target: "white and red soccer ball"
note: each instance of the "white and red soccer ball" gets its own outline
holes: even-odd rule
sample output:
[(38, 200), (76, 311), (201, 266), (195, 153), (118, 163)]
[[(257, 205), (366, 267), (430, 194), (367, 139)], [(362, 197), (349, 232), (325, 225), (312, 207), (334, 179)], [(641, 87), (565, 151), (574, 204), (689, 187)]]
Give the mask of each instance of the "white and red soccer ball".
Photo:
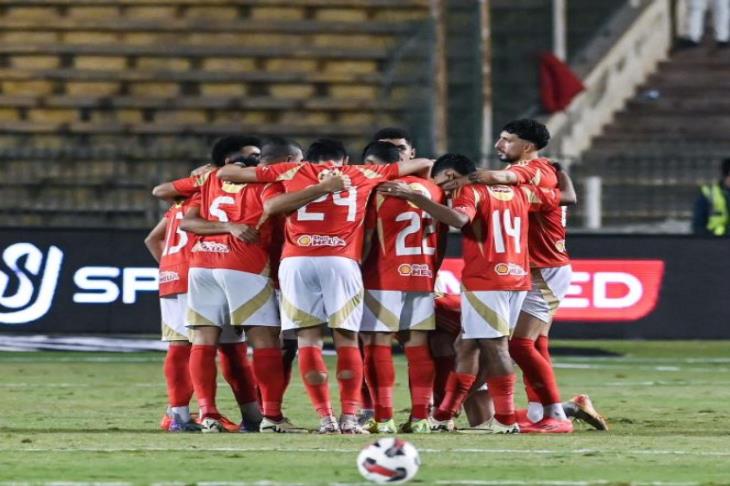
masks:
[(412, 444), (402, 439), (385, 437), (378, 440), (364, 448), (359, 454), (357, 460), (357, 467), (362, 476), (367, 480), (382, 484), (388, 483), (395, 484), (406, 482), (415, 476), (421, 464), (418, 451)]

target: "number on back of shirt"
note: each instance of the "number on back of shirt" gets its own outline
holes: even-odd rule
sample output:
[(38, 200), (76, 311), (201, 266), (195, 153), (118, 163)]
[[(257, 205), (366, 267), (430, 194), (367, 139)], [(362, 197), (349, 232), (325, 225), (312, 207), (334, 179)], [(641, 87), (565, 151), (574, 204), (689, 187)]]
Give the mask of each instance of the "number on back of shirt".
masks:
[(495, 253), (505, 253), (507, 250), (506, 246), (511, 239), (515, 253), (521, 253), (520, 241), (521, 233), (521, 217), (512, 218), (509, 208), (503, 211), (494, 210), (491, 215), (492, 234), (494, 239), (495, 249)]
[[(172, 255), (178, 253), (183, 248), (184, 248), (188, 241), (188, 233), (180, 229), (179, 222), (170, 222), (167, 232), (165, 248), (163, 250), (163, 256)], [(171, 233), (172, 227), (175, 227), (175, 233), (178, 238), (178, 243), (172, 246), (173, 236)], [(180, 211), (175, 214), (175, 220), (180, 220), (184, 217)]]
[[(396, 217), (396, 221), (409, 223), (407, 227), (400, 231), (396, 237), (396, 256), (431, 255), (435, 255), (435, 248), (429, 246), (428, 238), (432, 234), (436, 232), (436, 225), (432, 218), (425, 212), (408, 211), (400, 214)], [(407, 237), (420, 231), (423, 225), (424, 229), (420, 245), (412, 246), (407, 246), (406, 241)]]
[(324, 202), (331, 196), (334, 204), (338, 206), (344, 206), (348, 209), (346, 221), (351, 222), (355, 222), (357, 211), (357, 195), (356, 188), (352, 187), (347, 192), (347, 196), (343, 196), (342, 192), (330, 193), (323, 195), (297, 210), (297, 219), (300, 221), (324, 221), (326, 213), (321, 211), (315, 211), (308, 208), (311, 204)]

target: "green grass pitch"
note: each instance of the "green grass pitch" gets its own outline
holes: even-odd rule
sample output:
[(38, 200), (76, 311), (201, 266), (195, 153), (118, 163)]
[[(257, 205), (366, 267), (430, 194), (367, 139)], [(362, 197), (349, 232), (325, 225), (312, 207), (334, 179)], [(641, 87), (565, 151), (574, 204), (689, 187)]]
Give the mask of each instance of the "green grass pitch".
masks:
[[(0, 484), (66, 482), (146, 484), (349, 484), (363, 483), (354, 465), (357, 452), (374, 438), (362, 436), (223, 434), (169, 434), (157, 429), (166, 399), (161, 366), (163, 353), (115, 354), (47, 353), (0, 353)], [(557, 486), (623, 484), (665, 485), (730, 484), (730, 342), (662, 342), (574, 341), (553, 343), (553, 347), (596, 348), (617, 354), (613, 356), (556, 356), (555, 363), (564, 398), (587, 392), (610, 422), (611, 432), (601, 433), (579, 426), (575, 434), (560, 436), (487, 436), (448, 434), (407, 436), (420, 450), (423, 465), (413, 484), (535, 485), (544, 484)], [(296, 374), (286, 398), (286, 412), (296, 424), (314, 428), (318, 423)], [(398, 355), (396, 401), (399, 422), (405, 419), (408, 401), (403, 357)], [(232, 418), (238, 418), (230, 391), (220, 378), (219, 392), (221, 409)], [(518, 405), (524, 404), (524, 392), (517, 390)], [(336, 384), (332, 383), (333, 399), (337, 403)]]

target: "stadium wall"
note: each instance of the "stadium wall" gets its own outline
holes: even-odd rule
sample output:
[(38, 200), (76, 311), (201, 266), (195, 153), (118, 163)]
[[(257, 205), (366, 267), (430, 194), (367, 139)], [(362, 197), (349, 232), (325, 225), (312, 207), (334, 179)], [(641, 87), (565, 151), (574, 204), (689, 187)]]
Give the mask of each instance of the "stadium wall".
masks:
[[(730, 339), (730, 261), (727, 257), (728, 242), (721, 239), (702, 239), (680, 236), (573, 235), (569, 241), (569, 251), (575, 260), (573, 284), (570, 291), (568, 305), (561, 308), (552, 335), (558, 338), (688, 339)], [(156, 269), (142, 242), (146, 232), (129, 230), (68, 230), (2, 229), (0, 235), (0, 333), (37, 333), (154, 334), (159, 332)], [(452, 233), (448, 251), (452, 267), (460, 261), (460, 235)]]

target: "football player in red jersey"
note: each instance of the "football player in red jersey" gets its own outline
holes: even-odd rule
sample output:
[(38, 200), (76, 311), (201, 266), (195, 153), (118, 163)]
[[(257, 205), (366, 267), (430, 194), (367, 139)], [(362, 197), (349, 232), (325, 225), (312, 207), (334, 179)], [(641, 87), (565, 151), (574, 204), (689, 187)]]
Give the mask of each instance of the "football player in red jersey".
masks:
[[(371, 143), (364, 149), (362, 159), (364, 163), (392, 163), (393, 160), (398, 161), (405, 161), (414, 158), (416, 153), (412, 140), (408, 132), (404, 129), (392, 127), (388, 127), (379, 130), (373, 135)], [(373, 400), (365, 379), (363, 384), (362, 393), (363, 405), (359, 415), (360, 424), (370, 423), (374, 419), (375, 413)], [(364, 352), (364, 347), (360, 350)]]
[[(200, 367), (204, 373), (193, 377), (194, 385), (206, 394), (200, 396), (203, 431), (219, 428), (219, 414), (215, 406), (215, 371), (214, 354), (208, 349), (215, 346), (221, 331), (228, 326), (244, 326), (248, 339), (254, 347), (254, 371), (261, 394), (263, 418), (258, 429), (262, 432), (299, 432), (282, 414), (282, 403), (286, 380), (280, 342), (280, 326), (273, 284), (269, 276), (271, 241), (274, 230), (273, 221), (264, 215), (263, 201), (271, 185), (265, 184), (236, 184), (219, 180), (216, 171), (212, 171), (200, 185), (200, 202), (192, 206), (183, 220), (183, 227), (199, 235), (198, 240), (192, 251), (190, 278), (191, 296), (189, 302), (188, 325), (195, 328), (194, 351), (199, 348), (205, 352)], [(319, 184), (325, 193), (343, 188), (331, 177)], [(256, 412), (247, 406), (244, 410), (244, 418)], [(246, 396), (238, 402), (252, 403), (246, 389)], [(247, 164), (257, 165), (258, 159)], [(181, 181), (176, 186), (185, 186)]]
[[(261, 148), (260, 163), (264, 165), (292, 162), (301, 162), (303, 158), (303, 149), (296, 141), (278, 136), (272, 136), (265, 139)], [(280, 299), (278, 276), (278, 271), (284, 239), (284, 218), (279, 215), (272, 215), (272, 242), (270, 252), (270, 272), (277, 294), (277, 303)], [(293, 366), (293, 362), (296, 357), (298, 349), (296, 333), (292, 331), (282, 331), (281, 335), (285, 378), (285, 389), (289, 385)], [(267, 197), (272, 197), (277, 194), (283, 194), (284, 190), (280, 183), (269, 187), (267, 191)]]
[(185, 315), (187, 304), (188, 280), (188, 265), (193, 238), (180, 228), (180, 223), (190, 203), (190, 199), (182, 199), (173, 203), (159, 223), (153, 228), (145, 239), (145, 244), (151, 254), (159, 264), (159, 288), (162, 328), (162, 340), (169, 343), (163, 367), (167, 385), (168, 409), (161, 425), (163, 429), (173, 432), (184, 432), (199, 431), (200, 427), (191, 417), (189, 403), (193, 393), (193, 388), (189, 370), (189, 360), (191, 345), (185, 323)]
[[(388, 183), (379, 188), (383, 193), (403, 198), (425, 210), (442, 223), (461, 228), (464, 233), (463, 245), (464, 271), (462, 278), (464, 291), (462, 298), (462, 336), (458, 346), (456, 371), (449, 376), (445, 397), (434, 415), (435, 429), (452, 429), (454, 416), (460, 409), (480, 370), (484, 372), (495, 409), (494, 417), (478, 428), (487, 433), (519, 433), (514, 412), (513, 392), (515, 379), (508, 350), (508, 337), (515, 324), (526, 293), (530, 288), (527, 245), (527, 216), (530, 211), (543, 211), (576, 200), (571, 185), (562, 196), (559, 191), (526, 186), (521, 187), (470, 185), (457, 189), (453, 195), (452, 208), (435, 202), (402, 184)], [(460, 162), (463, 156), (448, 154), (436, 160), (431, 176)]]
[[(366, 219), (366, 239), (368, 248), (363, 266), (363, 278), (365, 289), (365, 302), (361, 334), (365, 347), (365, 377), (375, 404), (375, 416), (364, 425), (372, 433), (397, 433), (393, 417), (393, 388), (395, 384), (395, 372), (392, 354), (392, 341), (394, 334), (398, 334), (407, 358), (412, 407), (409, 420), (400, 429), (405, 432), (424, 433), (430, 432), (428, 417), (434, 377), (434, 365), (428, 345), (428, 334), (435, 328), (433, 287), (436, 273), (439, 237), (438, 224), (426, 213), (406, 201), (376, 193), (369, 203)], [(395, 163), (401, 158), (398, 148), (389, 142), (372, 142), (364, 152), (365, 160), (381, 160), (385, 163)], [(438, 202), (443, 202), (443, 191), (432, 181), (417, 176), (408, 176), (396, 179)]]
[[(238, 330), (228, 325), (223, 327), (217, 346), (225, 379), (231, 386), (244, 418), (240, 427), (241, 431), (258, 431), (261, 417), (256, 400), (254, 375), (246, 353), (247, 349), (244, 335)], [(197, 333), (193, 332), (194, 345), (191, 351), (190, 370), (194, 387), (201, 409), (201, 420), (208, 418), (216, 421), (208, 420), (208, 427), (203, 427), (203, 431), (216, 431), (222, 428), (229, 431), (239, 431), (239, 426), (217, 412), (214, 400), (210, 400), (210, 394), (214, 396), (215, 384), (210, 385), (210, 366), (201, 366), (201, 363), (215, 362), (216, 346), (195, 343)], [(211, 168), (235, 161), (251, 164), (258, 163), (260, 140), (254, 137), (240, 136), (222, 137), (214, 144), (211, 157), (214, 164)], [(202, 185), (211, 174), (207, 173), (158, 185), (153, 191), (154, 195), (162, 198), (195, 196), (200, 201), (199, 193)], [(195, 291), (191, 285), (189, 294), (188, 307)], [(211, 413), (213, 417), (204, 417), (206, 411)], [(190, 323), (186, 314), (186, 325)], [(198, 341), (204, 338), (197, 336)]]
[[(389, 165), (349, 166), (346, 151), (340, 142), (321, 138), (310, 146), (305, 157), (307, 163), (277, 164), (252, 168), (228, 166), (220, 170), (220, 178), (236, 183), (257, 182), (282, 182), (287, 193), (267, 201), (266, 207), (274, 214), (298, 208), (286, 216), (285, 240), (280, 271), (282, 329), (297, 329), (300, 367), (304, 383), (313, 405), (321, 419), (320, 433), (364, 433), (355, 416), (360, 404), (363, 369), (357, 338), (363, 311), (363, 287), (359, 266), (364, 236), (363, 222), (366, 203), (375, 186), (384, 181), (428, 169), (432, 161), (421, 159)], [(327, 380), (327, 368), (322, 356), (322, 350), (325, 322), (332, 329), (338, 358), (337, 377), (340, 387), (342, 413), (339, 421), (334, 417)], [(349, 183), (345, 190), (323, 195), (311, 190), (320, 180), (334, 174), (346, 177)]]
[[(572, 431), (572, 425), (565, 415), (548, 348), (548, 334), (554, 315), (570, 284), (571, 272), (570, 261), (566, 250), (565, 207), (543, 212), (534, 212), (529, 215), (530, 224), (528, 233), (532, 286), (523, 304), (514, 333), (510, 341), (510, 353), (522, 370), (529, 402), (527, 411), (518, 411), (523, 432), (563, 433)], [(558, 179), (556, 167), (550, 160), (539, 156), (539, 151), (546, 147), (550, 138), (547, 128), (539, 122), (529, 119), (517, 119), (505, 125), (495, 146), (497, 154), (501, 161), (509, 164), (505, 170), (496, 171), (479, 170), (469, 176), (469, 181), (484, 184), (530, 184), (548, 189), (557, 187)], [(600, 430), (608, 428), (605, 420), (594, 411), (587, 395), (572, 398), (569, 403), (585, 402), (586, 406), (581, 408), (583, 418)]]

